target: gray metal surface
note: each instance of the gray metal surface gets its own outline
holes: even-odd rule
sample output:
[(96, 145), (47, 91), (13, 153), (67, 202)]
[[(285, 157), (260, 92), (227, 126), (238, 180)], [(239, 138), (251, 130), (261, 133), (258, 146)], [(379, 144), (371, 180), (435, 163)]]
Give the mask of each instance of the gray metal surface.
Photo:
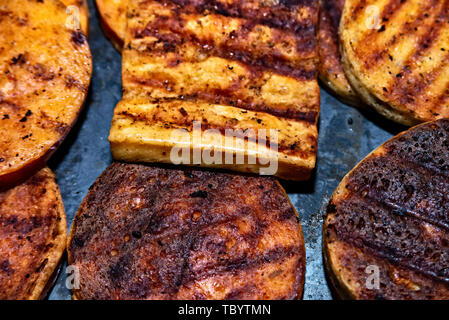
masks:
[[(332, 299), (327, 285), (322, 264), (321, 245), (321, 233), (323, 210), (333, 191), (345, 174), (373, 149), (403, 129), (373, 114), (359, 111), (338, 101), (335, 97), (322, 90), (322, 104), (319, 128), (319, 143), (317, 168), (313, 178), (309, 182), (301, 183), (282, 182), (301, 217), (307, 252), (306, 278), (304, 299)], [(88, 189), (95, 180), (112, 161), (107, 139), (114, 108), (121, 96), (121, 56), (105, 37), (100, 27), (98, 15), (94, 2), (90, 0), (89, 5), (91, 11), (89, 42), (93, 57), (93, 74), (91, 87), (85, 108), (77, 123), (64, 143), (48, 164), (56, 173), (64, 202), (69, 228), (80, 203), (87, 193)], [(70, 299), (70, 293), (65, 285), (66, 277), (65, 264), (48, 299)]]

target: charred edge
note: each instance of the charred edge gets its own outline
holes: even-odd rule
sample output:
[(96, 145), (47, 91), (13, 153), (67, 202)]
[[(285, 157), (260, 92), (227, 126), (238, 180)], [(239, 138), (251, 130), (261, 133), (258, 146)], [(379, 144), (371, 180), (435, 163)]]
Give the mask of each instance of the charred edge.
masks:
[[(253, 53), (245, 50), (245, 45), (241, 43), (231, 41), (225, 42), (218, 47), (213, 45), (210, 41), (201, 41), (193, 35), (181, 34), (162, 34), (153, 26), (147, 26), (144, 30), (136, 29), (132, 31), (136, 39), (150, 36), (158, 39), (154, 44), (156, 47), (159, 43), (163, 43), (163, 47), (147, 48), (153, 53), (165, 54), (168, 52), (176, 52), (176, 48), (185, 43), (186, 39), (197, 47), (200, 52), (209, 56), (215, 56), (229, 60), (244, 63), (255, 74), (261, 74), (263, 71), (268, 70), (280, 75), (294, 78), (300, 80), (312, 80), (316, 78), (316, 69), (308, 70), (301, 66), (286, 60), (280, 53), (273, 50), (261, 53), (260, 57), (255, 57)], [(304, 46), (308, 46), (308, 48), (302, 48), (299, 50), (310, 52), (314, 52), (316, 45), (308, 40)]]

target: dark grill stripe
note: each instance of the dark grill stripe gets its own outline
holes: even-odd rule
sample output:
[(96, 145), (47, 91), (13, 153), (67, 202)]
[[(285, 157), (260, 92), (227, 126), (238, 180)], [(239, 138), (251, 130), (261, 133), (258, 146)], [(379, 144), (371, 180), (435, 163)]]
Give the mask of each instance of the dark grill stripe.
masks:
[[(160, 102), (187, 101), (199, 101), (214, 104), (228, 105), (245, 110), (264, 113), (281, 118), (294, 120), (311, 124), (315, 124), (317, 120), (319, 105), (315, 104), (316, 105), (302, 106), (299, 110), (298, 106), (291, 105), (279, 106), (280, 105), (271, 106), (267, 105), (262, 102), (255, 102), (249, 97), (244, 99), (239, 93), (238, 89), (231, 87), (226, 90), (221, 90), (197, 91), (194, 93), (187, 93), (177, 98), (172, 98), (154, 97), (154, 99)], [(155, 79), (143, 79), (133, 78), (130, 80), (141, 86), (147, 86), (151, 88), (157, 88), (165, 90), (169, 93), (171, 92), (165, 89), (167, 85), (162, 81)], [(312, 110), (310, 111), (301, 111), (303, 110)]]
[[(215, 56), (234, 61), (238, 61), (244, 63), (257, 71), (268, 70), (281, 75), (295, 78), (299, 80), (310, 80), (316, 78), (316, 71), (312, 67), (309, 71), (305, 66), (308, 59), (316, 59), (316, 43), (310, 39), (301, 39), (299, 42), (297, 52), (304, 57), (299, 61), (288, 61), (282, 54), (282, 52), (278, 52), (273, 48), (268, 49), (260, 48), (251, 48), (245, 38), (248, 32), (246, 25), (233, 35), (233, 39), (225, 40), (220, 46), (215, 46), (212, 39), (200, 39), (194, 34), (189, 33), (184, 30), (183, 26), (177, 24), (171, 19), (162, 19), (164, 26), (154, 23), (147, 25), (145, 29), (136, 29), (131, 31), (135, 39), (139, 39), (150, 36), (156, 38), (158, 41), (147, 46), (145, 51), (141, 51), (144, 55), (146, 51), (152, 54), (156, 53), (161, 55), (170, 52), (174, 52), (182, 56), (181, 46), (190, 44), (196, 47), (198, 52), (211, 56)], [(273, 39), (273, 43), (278, 43), (282, 41), (282, 36), (278, 39)], [(166, 29), (169, 24), (169, 34), (161, 32)], [(314, 66), (313, 62), (310, 67)], [(159, 45), (163, 42), (163, 46)]]
[[(259, 74), (265, 71), (269, 71), (275, 74), (296, 79), (302, 81), (312, 80), (316, 79), (317, 73), (314, 66), (315, 57), (303, 60), (297, 64), (293, 62), (285, 61), (284, 57), (275, 55), (277, 53), (263, 55), (256, 58), (249, 52), (237, 47), (228, 47), (224, 45), (220, 47), (209, 46), (205, 47), (207, 43), (197, 43), (197, 52), (204, 54), (208, 57), (214, 56), (232, 61), (236, 61), (245, 64), (245, 67), (254, 74)], [(140, 54), (147, 54), (163, 56), (167, 54), (166, 47), (162, 48), (158, 47), (147, 47), (147, 51)], [(175, 48), (180, 44), (167, 41), (165, 35), (158, 34), (157, 37), (158, 41), (164, 42), (167, 47)], [(182, 52), (179, 52), (180, 62), (192, 62), (182, 56)], [(174, 61), (171, 67), (175, 67), (179, 64)], [(307, 68), (309, 64), (311, 68)]]
[(449, 53), (445, 55), (442, 63), (438, 64), (440, 65), (432, 70), (431, 70), (426, 73), (422, 73), (412, 76), (411, 73), (415, 70), (408, 68), (404, 68), (401, 73), (405, 75), (398, 80), (394, 82), (392, 88), (389, 90), (387, 95), (394, 97), (397, 97), (398, 101), (402, 104), (415, 104), (420, 101), (422, 101), (422, 98), (426, 98), (426, 95), (421, 94), (427, 89), (432, 86), (434, 82), (443, 71), (446, 67), (449, 62)]
[[(376, 66), (384, 61), (388, 58), (388, 48), (392, 47), (398, 40), (400, 38), (397, 36), (393, 36), (391, 40), (385, 43), (380, 49), (380, 51), (376, 51), (370, 54), (366, 59), (365, 67), (368, 69), (376, 68)], [(399, 30), (398, 35), (402, 34), (415, 33), (415, 27), (423, 28), (423, 23), (421, 19), (424, 18), (428, 11), (434, 11), (434, 7), (439, 5), (439, 0), (431, 0), (426, 2), (426, 5), (421, 9), (422, 13), (410, 24), (406, 23), (402, 23), (400, 31)], [(374, 38), (379, 38), (383, 36), (383, 34), (378, 32), (378, 30), (374, 30), (367, 36), (371, 39), (363, 39), (362, 42), (369, 41), (374, 41), (373, 37)], [(382, 23), (386, 24), (388, 29), (388, 23), (394, 25), (398, 23), (390, 17), (385, 18), (389, 20)], [(427, 23), (427, 30), (422, 34), (427, 35), (429, 30), (428, 29), (432, 27), (432, 23)], [(394, 12), (399, 12), (399, 9)], [(420, 51), (416, 50), (415, 53)]]
[[(201, 14), (210, 12), (230, 17), (247, 19), (272, 28), (278, 28), (282, 30), (291, 30), (298, 34), (305, 33), (315, 34), (315, 27), (317, 20), (318, 8), (317, 1), (311, 0), (300, 0), (296, 1), (280, 0), (278, 6), (262, 6), (260, 1), (253, 1), (237, 0), (230, 3), (224, 1), (212, 0), (172, 0), (164, 1), (158, 0), (158, 2), (172, 4), (176, 6), (173, 10), (180, 10), (186, 13), (192, 13)], [(305, 20), (298, 20), (294, 14), (305, 7), (310, 14)]]
[(255, 258), (250, 258), (246, 255), (241, 256), (229, 261), (220, 261), (216, 263), (199, 270), (195, 270), (194, 274), (192, 273), (186, 275), (182, 282), (183, 285), (197, 280), (201, 280), (229, 272), (248, 270), (255, 268), (268, 263), (272, 263), (281, 262), (281, 261), (294, 256), (300, 256), (301, 249), (297, 246), (292, 246), (284, 247), (278, 246), (266, 252), (259, 254)]
[[(341, 228), (334, 228), (332, 222), (330, 226), (336, 233), (336, 235), (339, 240), (353, 245), (362, 250), (367, 250), (375, 256), (386, 259), (392, 263), (407, 269), (417, 272), (440, 282), (449, 283), (449, 276), (444, 276), (433, 270), (426, 269), (425, 263), (431, 264), (431, 262), (422, 257), (414, 258), (417, 256), (409, 256), (404, 252), (399, 251), (398, 248), (391, 248), (385, 245), (376, 244), (374, 240), (367, 239), (369, 235), (357, 233), (357, 229), (353, 229), (352, 232), (343, 231)], [(389, 207), (382, 202), (373, 201), (370, 199), (358, 197), (352, 197), (352, 201), (356, 201), (365, 207), (365, 211), (360, 210), (359, 214), (364, 214), (368, 211), (372, 213), (371, 208), (376, 207), (389, 213), (390, 218), (394, 216), (391, 212)], [(416, 225), (424, 223), (421, 219), (417, 219), (413, 217), (403, 216), (401, 220), (409, 222), (415, 220), (417, 221), (411, 223)], [(344, 215), (348, 214), (337, 204), (337, 215)], [(390, 221), (386, 221), (384, 216), (382, 221), (385, 226), (390, 226)], [(402, 233), (408, 232), (408, 228), (401, 229)], [(379, 231), (372, 229), (374, 230), (369, 230), (374, 234)]]
[[(437, 193), (443, 191), (437, 188), (445, 186), (449, 189), (449, 181), (447, 173), (439, 177), (442, 171), (426, 167), (418, 163), (410, 161), (408, 158), (400, 158), (396, 155), (392, 155), (389, 159), (385, 158), (383, 162), (394, 163), (398, 166), (398, 171), (402, 171), (406, 176), (410, 171), (419, 176), (421, 185), (412, 185), (413, 191), (409, 198), (401, 204), (393, 200), (394, 194), (390, 194), (388, 190), (383, 191), (377, 189), (372, 186), (367, 185), (363, 188), (363, 183), (359, 181), (351, 181), (352, 175), (348, 177), (348, 180), (346, 188), (359, 196), (364, 193), (363, 197), (387, 206), (392, 210), (397, 210), (433, 225), (445, 229), (449, 232), (449, 212), (446, 217), (436, 216), (432, 216), (432, 212), (419, 213), (419, 212), (410, 207), (406, 208), (408, 202), (413, 201), (417, 201), (415, 195), (424, 192), (433, 195), (432, 202), (444, 202), (444, 196)], [(391, 177), (391, 182), (395, 182), (396, 177)], [(423, 186), (424, 190), (416, 189)], [(433, 188), (429, 187), (430, 183)]]

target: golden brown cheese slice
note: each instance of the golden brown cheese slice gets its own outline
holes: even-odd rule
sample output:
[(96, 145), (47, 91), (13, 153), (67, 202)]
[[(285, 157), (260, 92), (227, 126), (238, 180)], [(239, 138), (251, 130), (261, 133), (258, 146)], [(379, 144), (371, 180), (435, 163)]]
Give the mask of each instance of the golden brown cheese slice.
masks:
[(305, 259), (305, 248), (298, 217), (284, 190), (274, 178), (230, 174), (186, 169), (182, 170), (121, 163), (113, 163), (96, 181), (81, 205), (73, 223), (68, 244), (69, 264), (79, 269), (79, 289), (73, 291), (73, 299), (295, 299), (301, 298), (304, 283)]
[(106, 35), (110, 40), (117, 50), (121, 51), (123, 47), (126, 31), (126, 15), (128, 0), (96, 0), (97, 7), (101, 18), (101, 24)]
[(345, 75), (342, 64), (338, 38), (338, 31), (345, 0), (320, 0), (320, 8), (319, 19), (318, 36), (319, 56), (320, 60), (319, 67), (319, 76), (322, 82), (330, 89), (345, 101), (351, 104), (360, 105), (361, 101), (350, 85)]
[(380, 147), (356, 166), (343, 180), (333, 195), (328, 206), (323, 231), (323, 244), (326, 268), (333, 287), (340, 297), (355, 299), (449, 299), (449, 202), (447, 196), (449, 188), (449, 120), (440, 120), (415, 127), (395, 137)]
[(49, 168), (44, 168), (23, 183), (10, 189), (0, 192), (0, 299), (20, 300), (25, 299), (37, 299), (45, 297), (66, 246), (67, 229), (64, 208), (59, 190), (53, 174)]
[(88, 35), (89, 29), (89, 10), (87, 0), (60, 0), (66, 7), (66, 12), (68, 15), (73, 17), (72, 23), (76, 24), (82, 30), (85, 35)]
[(0, 187), (7, 185), (41, 167), (65, 137), (76, 120), (88, 91), (91, 72), (91, 56), (86, 38), (81, 31), (70, 29), (69, 17), (63, 4), (55, 0), (38, 1), (24, 0), (0, 0)]
[[(297, 180), (307, 179), (315, 165), (317, 138), (316, 124), (319, 113), (319, 89), (316, 78), (317, 51), (315, 38), (318, 6), (308, 0), (295, 3), (262, 4), (257, 1), (191, 1), (177, 0), (165, 2), (133, 0), (129, 3), (127, 36), (123, 56), (123, 98), (115, 110), (110, 137), (112, 152), (116, 159), (128, 161), (150, 161), (171, 162), (170, 151), (180, 140), (173, 136), (176, 129), (187, 129), (192, 141), (186, 143), (190, 149), (217, 150), (236, 156), (242, 154), (266, 161), (275, 157), (279, 167), (277, 175), (283, 178)], [(220, 142), (228, 129), (260, 133), (265, 128), (267, 140), (262, 143), (250, 139), (248, 148), (233, 147)], [(202, 165), (258, 173), (263, 164), (259, 161), (255, 164), (221, 164), (202, 161)], [(192, 131), (194, 122), (201, 123), (203, 132), (201, 143), (195, 143)], [(277, 141), (270, 134), (269, 130), (277, 130)], [(209, 135), (205, 135), (204, 130), (215, 130)], [(269, 140), (277, 149), (267, 146)]]
[(345, 6), (340, 27), (340, 37), (344, 68), (349, 80), (353, 87), (367, 103), (374, 107), (379, 113), (397, 122), (408, 125), (412, 125), (420, 122), (449, 117), (449, 23), (449, 0), (347, 0)]

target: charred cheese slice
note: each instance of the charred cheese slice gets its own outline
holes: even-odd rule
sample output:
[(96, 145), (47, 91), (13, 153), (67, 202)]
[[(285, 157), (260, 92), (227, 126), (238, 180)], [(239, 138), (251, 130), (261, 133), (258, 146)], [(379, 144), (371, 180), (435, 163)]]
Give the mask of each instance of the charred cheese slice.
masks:
[(73, 223), (68, 246), (68, 263), (79, 270), (79, 288), (73, 291), (73, 298), (81, 300), (170, 299), (301, 299), (304, 282), (305, 258), (304, 242), (296, 211), (278, 181), (274, 178), (224, 173), (202, 170), (164, 168), (137, 164), (113, 163), (97, 180), (82, 203)]
[(343, 179), (329, 202), (323, 230), (323, 244), (325, 265), (332, 285), (340, 297), (354, 299), (410, 299), (414, 300), (431, 299), (449, 299), (449, 204), (447, 196), (449, 188), (449, 119), (422, 124), (400, 134), (384, 144), (363, 160)]

